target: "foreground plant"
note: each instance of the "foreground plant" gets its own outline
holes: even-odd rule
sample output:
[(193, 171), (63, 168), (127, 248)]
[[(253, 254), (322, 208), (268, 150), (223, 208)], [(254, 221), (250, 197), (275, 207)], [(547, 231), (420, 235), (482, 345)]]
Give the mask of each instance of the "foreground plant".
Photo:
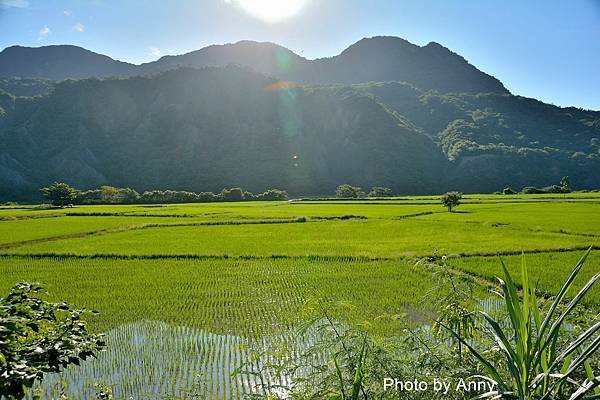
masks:
[(23, 398), (36, 381), (41, 381), (46, 373), (59, 372), (71, 364), (79, 365), (80, 361), (92, 357), (105, 346), (101, 336), (88, 333), (85, 322), (81, 320), (81, 315), (88, 311), (75, 309), (64, 303), (51, 303), (40, 298), (43, 287), (27, 283), (20, 283), (13, 287), (7, 296), (0, 298), (0, 398), (17, 399)]
[(508, 324), (505, 326), (484, 312), (482, 314), (488, 324), (495, 343), (506, 360), (500, 365), (488, 359), (460, 336), (454, 329), (447, 328), (473, 355), (482, 365), (487, 374), (486, 378), (496, 383), (496, 389), (480, 396), (482, 398), (531, 400), (580, 399), (600, 399), (600, 394), (597, 389), (600, 384), (600, 376), (595, 376), (590, 364), (590, 360), (600, 346), (600, 322), (595, 323), (574, 340), (565, 342), (564, 332), (565, 322), (588, 291), (600, 278), (600, 272), (596, 273), (571, 300), (564, 308), (559, 307), (580, 271), (591, 249), (586, 253), (576, 265), (544, 315), (540, 311), (535, 289), (530, 284), (524, 260), (521, 265), (522, 283), (522, 296), (520, 297), (516, 286), (505, 264), (501, 262), (506, 280), (499, 279), (508, 315)]
[[(459, 278), (456, 274), (450, 271), (444, 263), (443, 267), (435, 272), (433, 277), (436, 282), (426, 293), (424, 297), (424, 301), (432, 303), (435, 307), (437, 312), (437, 319), (433, 324), (431, 328), (432, 333), (444, 343), (448, 339), (452, 345), (458, 345), (458, 359), (462, 364), (463, 348), (462, 341), (455, 338), (455, 334), (449, 333), (445, 327), (450, 328), (460, 339), (469, 340), (473, 339), (477, 330), (477, 316), (474, 310), (476, 303), (474, 284), (471, 280), (467, 279), (463, 276)], [(441, 260), (445, 260), (444, 256)]]

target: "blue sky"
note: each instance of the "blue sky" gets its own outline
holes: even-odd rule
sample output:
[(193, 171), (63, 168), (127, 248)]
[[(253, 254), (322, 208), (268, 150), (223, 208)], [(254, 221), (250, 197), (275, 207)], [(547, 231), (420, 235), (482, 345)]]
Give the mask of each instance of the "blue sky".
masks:
[(363, 37), (382, 35), (399, 36), (421, 46), (433, 40), (460, 54), (480, 69), (499, 78), (513, 93), (564, 106), (571, 105), (600, 110), (600, 0), (501, 0), (308, 0), (297, 15), (275, 22), (257, 18), (244, 10), (240, 3), (264, 0), (15, 0), (0, 0), (0, 47), (4, 48), (12, 45), (39, 46), (54, 44), (75, 44), (126, 62), (140, 63), (154, 60), (165, 54), (180, 54), (212, 44), (232, 42), (244, 39), (276, 42), (308, 58), (332, 56)]

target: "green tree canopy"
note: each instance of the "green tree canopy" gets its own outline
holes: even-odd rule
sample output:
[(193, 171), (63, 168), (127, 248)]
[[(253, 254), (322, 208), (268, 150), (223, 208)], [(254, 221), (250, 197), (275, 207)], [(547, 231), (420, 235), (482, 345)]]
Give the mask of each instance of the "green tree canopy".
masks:
[(238, 187), (237, 188), (225, 189), (223, 189), (221, 193), (224, 201), (242, 201), (244, 198), (244, 193), (242, 189)]
[(460, 192), (454, 191), (450, 191), (445, 194), (441, 197), (441, 201), (444, 206), (447, 207), (449, 212), (452, 212), (452, 209), (460, 204), (460, 200), (462, 199), (462, 193)]
[(368, 197), (389, 197), (393, 196), (393, 192), (392, 189), (385, 187), (373, 187), (370, 192), (369, 191)]
[(53, 205), (62, 207), (74, 202), (74, 201), (77, 196), (78, 191), (69, 185), (63, 182), (56, 182), (46, 187), (40, 189), (46, 199), (50, 201)]
[(341, 198), (358, 198), (365, 197), (365, 194), (360, 187), (353, 186), (348, 184), (341, 184), (336, 189), (336, 197)]

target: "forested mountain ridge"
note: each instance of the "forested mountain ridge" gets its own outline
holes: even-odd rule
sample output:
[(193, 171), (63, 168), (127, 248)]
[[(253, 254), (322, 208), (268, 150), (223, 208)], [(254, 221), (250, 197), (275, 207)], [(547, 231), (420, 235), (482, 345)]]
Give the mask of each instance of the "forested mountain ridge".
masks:
[(3, 197), (16, 194), (30, 195), (49, 181), (63, 180), (82, 188), (108, 183), (142, 190), (151, 188), (201, 190), (220, 190), (224, 185), (241, 186), (252, 191), (260, 191), (267, 187), (282, 187), (296, 194), (317, 194), (330, 192), (339, 182), (354, 181), (363, 184), (377, 182), (415, 192), (425, 192), (438, 185), (432, 165), (442, 165), (445, 158), (433, 141), (396, 116), (371, 96), (351, 88), (280, 88), (276, 80), (239, 67), (181, 69), (156, 76), (123, 79), (67, 81), (57, 84), (51, 95), (35, 98), (17, 98), (15, 107), (0, 120), (0, 186)]
[(600, 187), (600, 113), (545, 104), (535, 100), (504, 94), (441, 94), (398, 82), (328, 86), (299, 86), (262, 75), (244, 67), (181, 68), (154, 76), (122, 79), (92, 79), (58, 82), (48, 96), (31, 98), (0, 94), (0, 196), (4, 199), (35, 196), (39, 187), (57, 179), (84, 189), (105, 184), (129, 186), (139, 191), (150, 189), (220, 190), (224, 186), (239, 186), (258, 192), (270, 187), (284, 188), (294, 195), (318, 195), (332, 193), (336, 185), (346, 182), (365, 187), (386, 186), (401, 194), (438, 193), (452, 188), (469, 192), (498, 190), (505, 186), (545, 185), (557, 182), (564, 175), (569, 175), (574, 187)]
[(502, 182), (520, 189), (524, 186), (557, 182), (562, 174), (568, 174), (577, 182), (578, 187), (595, 188), (600, 187), (600, 112), (580, 109), (574, 107), (562, 108), (525, 97), (490, 93), (480, 94), (442, 94), (430, 91), (425, 92), (405, 83), (391, 82), (360, 85), (354, 87), (371, 94), (378, 100), (399, 114), (406, 116), (417, 128), (438, 144), (452, 166), (446, 182), (459, 188), (467, 187), (471, 190), (497, 191)]
[(34, 48), (15, 46), (4, 49), (0, 54), (0, 76), (37, 77), (57, 80), (96, 77), (122, 77), (154, 74), (183, 66), (188, 67), (225, 66), (233, 64), (249, 67), (260, 73), (304, 84), (345, 84), (388, 81), (399, 81), (408, 82), (425, 90), (432, 89), (442, 92), (457, 92), (478, 93), (482, 92), (509, 93), (499, 80), (480, 71), (460, 56), (434, 42), (422, 47), (396, 37), (375, 37), (363, 39), (349, 47), (336, 57), (308, 60), (279, 45), (249, 41), (242, 41), (231, 44), (209, 46), (202, 49), (178, 56), (165, 56), (154, 62), (137, 65), (121, 62), (76, 46), (49, 46)]
[[(213, 46), (181, 56), (168, 57), (140, 66), (123, 63), (68, 45), (69, 54), (86, 51), (87, 68), (61, 69), (66, 59), (43, 65), (57, 77), (86, 73), (110, 70), (122, 77), (56, 81), (40, 78), (0, 78), (0, 200), (33, 199), (39, 196), (38, 188), (58, 179), (84, 189), (104, 184), (133, 187), (138, 190), (155, 189), (217, 191), (226, 186), (241, 186), (256, 193), (271, 187), (286, 189), (293, 195), (329, 195), (340, 182), (363, 186), (386, 186), (401, 194), (437, 193), (451, 189), (469, 192), (492, 192), (506, 187), (543, 186), (555, 183), (568, 174), (575, 188), (600, 188), (600, 112), (556, 106), (510, 94), (498, 80), (475, 69), (461, 57), (434, 43), (420, 47), (398, 38), (380, 37), (361, 40), (331, 59), (309, 61), (276, 44), (245, 41), (229, 45)], [(6, 59), (0, 54), (0, 72)]]

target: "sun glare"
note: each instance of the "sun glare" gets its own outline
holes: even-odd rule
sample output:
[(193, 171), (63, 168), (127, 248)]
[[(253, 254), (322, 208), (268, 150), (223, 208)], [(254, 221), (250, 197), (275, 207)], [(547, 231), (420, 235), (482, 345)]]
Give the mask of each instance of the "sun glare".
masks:
[(299, 12), (308, 0), (236, 0), (242, 8), (251, 15), (268, 22), (278, 22), (293, 16)]

